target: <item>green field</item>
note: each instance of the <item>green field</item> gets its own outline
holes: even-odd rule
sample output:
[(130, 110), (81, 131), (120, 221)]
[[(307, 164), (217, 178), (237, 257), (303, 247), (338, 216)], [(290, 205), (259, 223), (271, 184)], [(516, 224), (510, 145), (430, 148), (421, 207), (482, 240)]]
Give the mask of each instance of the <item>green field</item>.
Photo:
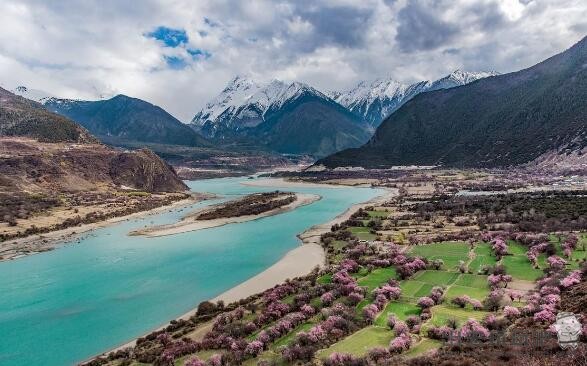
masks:
[(402, 296), (413, 297), (415, 297), (418, 292), (422, 286), (431, 286), (428, 284), (426, 284), (422, 282), (413, 280), (405, 280), (400, 283), (400, 287), (402, 290)]
[(317, 282), (321, 284), (327, 284), (332, 282), (332, 276), (334, 276), (330, 273), (327, 273), (317, 279)]
[(465, 274), (461, 274), (456, 281), (455, 285), (470, 287), (481, 288), (488, 288), (487, 278), (488, 276), (483, 275)]
[(354, 333), (344, 339), (317, 353), (318, 357), (323, 359), (328, 357), (335, 352), (352, 354), (356, 356), (363, 356), (371, 349), (377, 347), (388, 347), (390, 342), (393, 338), (393, 333), (389, 330), (381, 327), (369, 326)]
[(430, 260), (437, 259), (442, 259), (444, 262), (443, 270), (456, 270), (460, 260), (467, 262), (468, 260), (469, 245), (461, 242), (441, 242), (443, 243), (438, 243), (414, 246), (411, 251), (411, 254), (425, 257)]
[(390, 278), (396, 278), (396, 271), (394, 267), (388, 267), (386, 268), (379, 268), (375, 269), (370, 273), (358, 279), (358, 285), (368, 287), (368, 292), (372, 291), (376, 288), (386, 283)]
[(485, 243), (481, 243), (476, 246), (474, 250), (475, 254), (475, 258), (471, 262), (468, 267), (473, 273), (477, 273), (485, 266), (492, 266), (497, 263), (496, 259), (491, 253), (491, 248), (489, 244)]
[(366, 227), (349, 227), (348, 230), (359, 239), (362, 240), (368, 240), (370, 241), (375, 239), (376, 235), (370, 233), (370, 228)]
[(440, 341), (426, 338), (423, 338), (422, 340), (413, 346), (407, 351), (403, 355), (407, 357), (414, 357), (422, 354), (426, 352), (431, 350), (440, 348), (444, 344)]
[(426, 270), (416, 274), (414, 277), (415, 280), (426, 283), (436, 286), (446, 286), (452, 284), (459, 277), (459, 273), (442, 271), (430, 270)]
[(375, 325), (387, 327), (387, 319), (390, 314), (394, 313), (398, 319), (404, 320), (408, 317), (412, 315), (420, 315), (421, 310), (418, 306), (413, 304), (401, 302), (390, 302), (382, 312), (375, 320)]
[(543, 275), (543, 271), (539, 269), (535, 269), (525, 255), (516, 255), (512, 256), (506, 256), (502, 258), (502, 262), (506, 269), (507, 273), (511, 275), (515, 279), (534, 281)]
[(480, 321), (489, 313), (485, 311), (476, 311), (465, 309), (450, 305), (446, 304), (442, 304), (432, 307), (432, 316), (431, 323), (436, 326), (441, 326), (446, 324), (447, 320), (451, 319), (455, 319), (460, 326), (469, 319), (472, 318)]
[(456, 285), (452, 285), (445, 294), (446, 301), (450, 301), (453, 298), (463, 295), (467, 295), (472, 298), (482, 301), (486, 298), (490, 291), (489, 288), (482, 288), (468, 287)]

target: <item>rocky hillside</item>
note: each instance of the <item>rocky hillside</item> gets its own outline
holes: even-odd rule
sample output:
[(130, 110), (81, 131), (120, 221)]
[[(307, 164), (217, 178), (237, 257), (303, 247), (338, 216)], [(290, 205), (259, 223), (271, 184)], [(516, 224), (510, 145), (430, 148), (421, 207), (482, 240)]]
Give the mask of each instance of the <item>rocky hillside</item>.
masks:
[(46, 142), (70, 142), (85, 143), (96, 142), (98, 141), (83, 128), (71, 120), (47, 111), (41, 104), (14, 94), (0, 87), (0, 136), (25, 136), (37, 139)]
[(405, 165), (438, 165), (464, 167), (500, 167), (526, 163), (552, 151), (563, 153), (580, 150), (587, 144), (587, 39), (586, 37), (568, 50), (527, 69), (516, 72), (479, 80), (461, 87), (422, 93), (408, 102), (383, 122), (369, 142), (360, 148), (345, 150), (322, 160), (316, 164), (331, 167), (347, 166), (382, 167)]
[(48, 109), (72, 119), (82, 125), (99, 138), (108, 141), (114, 139), (128, 141), (137, 141), (190, 146), (210, 146), (209, 142), (202, 137), (189, 127), (181, 122), (161, 108), (143, 100), (122, 95), (118, 95), (110, 99), (95, 101), (85, 101), (51, 98), (45, 99), (43, 103)]
[(2, 174), (0, 181), (0, 192), (32, 192), (53, 194), (57, 192), (91, 191), (113, 189), (132, 189), (149, 192), (178, 192), (187, 190), (187, 186), (178, 178), (173, 168), (149, 150), (121, 151), (99, 144), (44, 143), (32, 139), (12, 137), (0, 137), (0, 149), (4, 152), (0, 157), (0, 170)]

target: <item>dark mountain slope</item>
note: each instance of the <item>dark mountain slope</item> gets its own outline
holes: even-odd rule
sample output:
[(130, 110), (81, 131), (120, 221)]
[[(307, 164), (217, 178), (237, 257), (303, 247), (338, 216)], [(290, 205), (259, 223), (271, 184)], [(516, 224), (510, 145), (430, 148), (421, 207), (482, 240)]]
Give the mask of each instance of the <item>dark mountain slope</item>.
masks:
[(209, 146), (208, 142), (189, 127), (181, 122), (161, 108), (145, 101), (123, 95), (118, 95), (110, 99), (97, 101), (80, 101), (49, 98), (44, 104), (50, 110), (68, 117), (78, 122), (98, 137), (116, 138), (131, 141), (139, 141), (192, 146)]
[(14, 94), (0, 87), (0, 136), (21, 136), (34, 138), (46, 142), (76, 142), (80, 143), (93, 142), (98, 141), (92, 136), (82, 127), (67, 118), (57, 115), (46, 110), (42, 105), (38, 103)]
[(246, 132), (248, 136), (253, 137), (261, 143), (278, 152), (296, 154), (305, 154), (322, 157), (350, 146), (359, 146), (368, 140), (370, 134), (361, 123), (360, 119), (340, 105), (333, 101), (309, 90), (302, 90), (302, 92), (278, 107), (268, 110), (265, 115), (265, 122)]
[(527, 69), (517, 72), (479, 80), (465, 86), (419, 94), (385, 120), (368, 143), (360, 148), (350, 149), (337, 153), (318, 162), (328, 167), (344, 166), (385, 167), (396, 165), (430, 165), (495, 167), (514, 165), (528, 162), (547, 152), (558, 149), (579, 149), (587, 145), (587, 37), (568, 50)]

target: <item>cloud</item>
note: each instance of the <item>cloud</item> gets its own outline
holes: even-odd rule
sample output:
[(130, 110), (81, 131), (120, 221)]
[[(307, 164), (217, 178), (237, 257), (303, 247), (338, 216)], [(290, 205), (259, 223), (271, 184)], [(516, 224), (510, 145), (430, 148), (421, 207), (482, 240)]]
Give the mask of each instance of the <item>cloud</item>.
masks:
[(404, 82), (439, 78), (455, 69), (513, 71), (529, 66), (565, 49), (583, 37), (587, 31), (584, 19), (587, 7), (584, 0), (325, 0), (252, 0), (248, 1), (226, 0), (172, 1), (144, 0), (139, 3), (114, 0), (54, 1), (34, 0), (2, 0), (0, 4), (0, 85), (11, 87), (22, 84), (64, 97), (90, 99), (121, 93), (144, 99), (161, 106), (186, 122), (237, 74), (248, 74), (261, 80), (277, 78), (307, 82), (323, 90), (347, 88), (361, 80), (390, 76)]
[(185, 30), (181, 29), (174, 29), (163, 26), (159, 26), (154, 30), (146, 34), (147, 37), (153, 38), (157, 40), (162, 42), (165, 46), (170, 47), (176, 47), (180, 45), (188, 43), (188, 37)]
[(438, 17), (439, 11), (445, 5), (435, 1), (417, 1), (412, 1), (398, 13), (399, 21), (399, 25), (396, 39), (401, 50), (407, 52), (411, 52), (421, 50), (431, 50), (448, 43), (458, 34), (458, 28), (457, 24), (450, 23)]

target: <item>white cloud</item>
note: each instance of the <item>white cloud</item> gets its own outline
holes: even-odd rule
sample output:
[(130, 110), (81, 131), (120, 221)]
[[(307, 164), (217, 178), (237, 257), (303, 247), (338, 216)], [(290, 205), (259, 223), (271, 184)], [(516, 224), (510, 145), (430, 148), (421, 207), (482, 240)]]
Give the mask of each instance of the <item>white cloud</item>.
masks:
[[(390, 76), (406, 82), (439, 77), (457, 68), (474, 70), (491, 69), (506, 72), (529, 66), (567, 48), (585, 35), (584, 15), (587, 11), (587, 3), (582, 0), (356, 0), (334, 1), (287, 0), (279, 1), (180, 0), (172, 2), (160, 0), (145, 0), (138, 3), (113, 0), (98, 0), (50, 2), (39, 0), (3, 0), (0, 4), (0, 85), (12, 87), (21, 84), (65, 97), (92, 99), (104, 95), (123, 93), (150, 101), (163, 107), (186, 122), (236, 74), (250, 74), (263, 79), (279, 78), (305, 81), (324, 90), (348, 87), (362, 79)], [(190, 41), (176, 48), (166, 47), (160, 42), (144, 35), (160, 26), (185, 30)], [(180, 60), (181, 69), (171, 69), (164, 56)]]

